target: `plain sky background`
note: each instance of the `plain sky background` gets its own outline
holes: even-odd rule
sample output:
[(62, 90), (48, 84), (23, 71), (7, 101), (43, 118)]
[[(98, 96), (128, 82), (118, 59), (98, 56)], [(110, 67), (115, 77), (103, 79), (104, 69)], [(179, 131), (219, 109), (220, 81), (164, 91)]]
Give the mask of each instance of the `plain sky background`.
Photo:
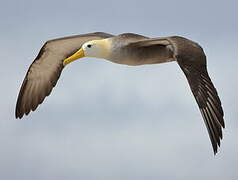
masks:
[[(238, 179), (238, 153), (238, 120), (237, 99), (238, 55), (237, 37), (238, 27), (238, 1), (180, 0), (131, 1), (127, 0), (113, 1), (94, 0), (56, 1), (9, 0), (0, 2), (0, 57), (1, 61), (0, 78), (1, 85), (0, 102), (0, 178), (6, 180), (43, 180), (63, 179), (98, 180), (175, 180)], [(184, 75), (178, 66), (176, 62), (158, 65), (150, 65), (134, 67), (115, 64), (103, 60), (92, 58), (86, 58), (71, 64), (65, 69), (54, 91), (37, 110), (21, 120), (15, 120), (14, 113), (16, 100), (22, 81), (29, 66), (46, 40), (66, 36), (91, 32), (102, 31), (114, 34), (129, 32), (137, 33), (152, 37), (179, 35), (184, 36), (200, 43), (206, 52), (208, 61), (208, 70), (221, 98), (225, 114), (226, 129), (219, 153), (214, 157), (206, 128)]]

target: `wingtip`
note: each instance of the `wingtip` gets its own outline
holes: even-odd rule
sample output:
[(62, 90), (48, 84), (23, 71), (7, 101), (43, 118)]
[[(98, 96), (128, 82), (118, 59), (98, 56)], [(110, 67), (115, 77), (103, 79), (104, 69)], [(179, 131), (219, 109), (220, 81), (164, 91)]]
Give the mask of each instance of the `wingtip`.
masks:
[(16, 106), (15, 113), (15, 118), (18, 119), (19, 117), (17, 108)]
[(217, 155), (218, 151), (217, 147), (216, 149), (213, 149), (214, 157)]
[(17, 110), (16, 108), (15, 117), (17, 119), (21, 119), (23, 116), (23, 114), (20, 114)]

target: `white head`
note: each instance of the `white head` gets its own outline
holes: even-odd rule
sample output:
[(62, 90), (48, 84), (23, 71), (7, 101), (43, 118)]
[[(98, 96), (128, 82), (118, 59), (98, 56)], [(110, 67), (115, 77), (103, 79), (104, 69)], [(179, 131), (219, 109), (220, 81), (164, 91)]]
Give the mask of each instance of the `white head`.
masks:
[(109, 41), (103, 40), (92, 40), (94, 41), (89, 41), (83, 44), (82, 47), (82, 48), (84, 52), (84, 56), (87, 57), (93, 57), (107, 59), (107, 58), (109, 55), (109, 47), (110, 49), (108, 42)]
[(102, 39), (104, 40), (95, 40), (89, 41), (83, 44), (81, 48), (75, 53), (69, 57), (65, 59), (63, 63), (64, 65), (64, 66), (70, 63), (71, 62), (75, 61), (77, 59), (84, 57), (94, 57), (99, 58), (108, 59), (110, 55), (111, 46), (110, 42), (106, 39)]

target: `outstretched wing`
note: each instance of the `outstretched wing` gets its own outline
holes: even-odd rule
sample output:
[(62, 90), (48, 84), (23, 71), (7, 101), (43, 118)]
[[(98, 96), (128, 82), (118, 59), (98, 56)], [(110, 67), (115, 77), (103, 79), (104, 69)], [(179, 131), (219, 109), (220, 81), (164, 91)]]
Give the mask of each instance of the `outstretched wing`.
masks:
[(183, 71), (187, 79), (193, 94), (195, 98), (200, 110), (206, 125), (208, 132), (213, 148), (215, 155), (217, 152), (218, 146), (220, 146), (220, 141), (222, 138), (222, 127), (225, 127), (224, 119), (223, 118), (224, 114), (218, 94), (209, 76), (207, 70), (206, 57), (200, 45), (188, 39), (178, 36), (177, 36), (167, 38), (171, 42), (174, 55), (173, 55), (176, 60)]
[(41, 49), (38, 55), (29, 68), (27, 72), (23, 82), (18, 96), (15, 113), (16, 118), (22, 118), (24, 114), (28, 115), (31, 110), (34, 111), (38, 106), (38, 105), (42, 103), (46, 96), (50, 94), (53, 88), (56, 84), (59, 78), (63, 68), (63, 60), (71, 55), (81, 48), (82, 44), (88, 41), (96, 39), (102, 39), (112, 37), (112, 35), (100, 32), (96, 32), (98, 33), (93, 33), (62, 38), (53, 40), (47, 41)]
[(206, 57), (201, 47), (196, 43), (192, 41), (185, 38), (176, 36), (172, 37), (162, 38), (154, 38), (138, 37), (136, 40), (134, 35), (131, 41), (128, 46), (132, 51), (136, 52), (137, 59), (145, 59), (149, 57), (156, 57), (156, 63), (168, 62), (171, 61), (176, 60), (185, 74), (189, 83), (190, 87), (199, 107), (206, 125), (213, 148), (215, 154), (219, 145), (220, 147), (220, 141), (222, 138), (222, 127), (225, 127), (223, 116), (224, 116), (222, 106), (216, 90), (208, 74), (206, 64)]
[(191, 59), (186, 61), (186, 57), (181, 59), (178, 55), (177, 61), (186, 76), (193, 94), (196, 100), (204, 120), (207, 128), (212, 145), (213, 146), (214, 154), (217, 153), (217, 149), (220, 145), (220, 141), (222, 138), (222, 127), (224, 128), (225, 126), (223, 117), (224, 115), (220, 100), (217, 92), (209, 76), (207, 71), (206, 64), (200, 62), (205, 62), (206, 59), (200, 60), (196, 58), (207, 58), (204, 56), (199, 56), (193, 59), (196, 60), (191, 63)]

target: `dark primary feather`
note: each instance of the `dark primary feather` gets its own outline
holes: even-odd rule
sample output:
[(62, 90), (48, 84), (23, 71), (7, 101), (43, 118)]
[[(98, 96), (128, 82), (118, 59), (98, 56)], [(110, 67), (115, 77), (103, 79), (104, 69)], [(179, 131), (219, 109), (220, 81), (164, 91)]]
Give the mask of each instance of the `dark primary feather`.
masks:
[(63, 60), (68, 57), (74, 53), (79, 49), (80, 49), (82, 44), (90, 40), (97, 39), (102, 39), (112, 37), (112, 35), (104, 33), (99, 32), (97, 33), (93, 33), (62, 38), (53, 40), (47, 41), (41, 49), (38, 55), (29, 68), (23, 82), (18, 96), (15, 113), (16, 118), (22, 118), (23, 114), (28, 114), (36, 109), (38, 105), (42, 103), (46, 96), (48, 96), (57, 82), (63, 69)]
[[(206, 125), (213, 148), (215, 154), (222, 138), (222, 130), (225, 126), (223, 117), (224, 115), (220, 100), (217, 92), (207, 72), (206, 57), (204, 53), (202, 48), (196, 43), (192, 41), (182, 37), (174, 36), (175, 37), (162, 38), (158, 38), (142, 39), (131, 43), (128, 45), (132, 48), (136, 48), (137, 54), (142, 58), (144, 55), (146, 59), (151, 56), (155, 56), (159, 60), (161, 57), (161, 62), (166, 62), (176, 60), (186, 76), (189, 84), (200, 110)], [(143, 48), (141, 52), (140, 51), (141, 48)], [(160, 63), (160, 61), (157, 62)]]
[(225, 125), (223, 117), (224, 115), (220, 100), (217, 92), (208, 74), (206, 66), (206, 57), (201, 47), (197, 44), (191, 41), (178, 37), (173, 39), (176, 45), (178, 46), (176, 50), (176, 58), (179, 65), (187, 78), (189, 84), (193, 94), (196, 100), (204, 120), (208, 131), (211, 142), (213, 147), (214, 153), (217, 153), (218, 146), (220, 146), (220, 141), (222, 138), (222, 126), (224, 129)]
[(180, 66), (184, 72), (187, 78), (192, 91), (197, 102), (208, 130), (209, 136), (210, 137), (214, 152), (215, 154), (217, 151), (217, 146), (220, 146), (220, 141), (222, 138), (222, 127), (224, 128), (225, 126), (223, 118), (223, 111), (221, 105), (221, 103), (216, 90), (208, 75), (207, 71), (205, 66), (201, 67), (198, 69), (191, 66), (181, 65), (181, 63), (179, 63)]

